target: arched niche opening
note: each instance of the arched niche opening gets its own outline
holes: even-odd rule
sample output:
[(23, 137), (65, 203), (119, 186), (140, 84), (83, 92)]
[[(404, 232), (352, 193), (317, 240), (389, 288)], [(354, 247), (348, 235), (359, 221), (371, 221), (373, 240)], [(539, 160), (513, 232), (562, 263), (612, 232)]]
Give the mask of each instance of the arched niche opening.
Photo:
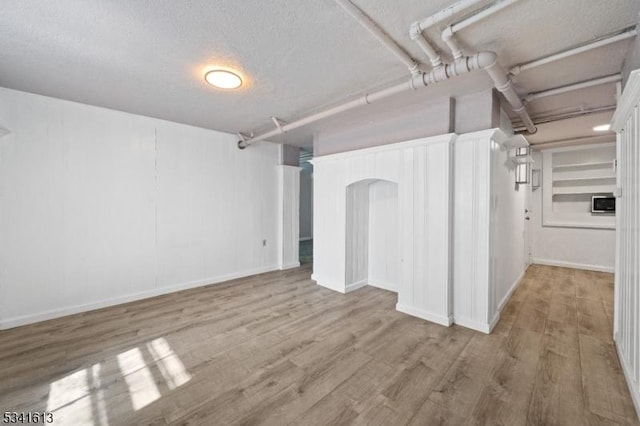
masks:
[(369, 285), (397, 292), (400, 278), (400, 254), (398, 236), (398, 220), (399, 216), (398, 189), (397, 183), (379, 179), (367, 179), (350, 184), (346, 189), (346, 287), (346, 291), (354, 290), (365, 285)]

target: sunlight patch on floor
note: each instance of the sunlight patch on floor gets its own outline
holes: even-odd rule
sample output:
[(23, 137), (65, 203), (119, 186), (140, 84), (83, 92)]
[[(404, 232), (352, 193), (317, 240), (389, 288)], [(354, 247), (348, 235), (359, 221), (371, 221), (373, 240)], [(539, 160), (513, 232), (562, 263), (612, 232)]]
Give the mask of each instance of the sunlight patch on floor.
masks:
[(143, 356), (139, 348), (135, 348), (116, 356), (121, 373), (127, 384), (131, 400), (134, 410), (138, 410), (160, 398), (160, 393), (151, 372), (144, 362)]
[[(117, 365), (126, 385), (126, 391), (131, 401), (131, 407), (136, 412), (162, 397), (159, 386), (164, 383), (171, 391), (190, 381), (193, 377), (186, 369), (183, 363), (165, 338), (157, 338), (143, 345), (118, 354), (115, 358)], [(56, 424), (79, 424), (95, 426), (109, 426), (109, 402), (105, 395), (111, 385), (102, 381), (103, 364), (97, 363), (89, 367), (74, 372), (50, 384), (46, 411), (53, 412)], [(106, 367), (111, 360), (103, 362)], [(149, 363), (145, 362), (145, 356)]]
[(89, 387), (87, 381), (87, 371), (84, 369), (78, 371), (52, 383), (51, 382), (47, 407), (47, 411), (53, 411), (73, 403), (81, 399), (85, 396), (89, 394)]
[(165, 338), (159, 338), (147, 343), (147, 347), (165, 380), (168, 387), (172, 390), (188, 382), (192, 377), (186, 370), (182, 362), (171, 348)]

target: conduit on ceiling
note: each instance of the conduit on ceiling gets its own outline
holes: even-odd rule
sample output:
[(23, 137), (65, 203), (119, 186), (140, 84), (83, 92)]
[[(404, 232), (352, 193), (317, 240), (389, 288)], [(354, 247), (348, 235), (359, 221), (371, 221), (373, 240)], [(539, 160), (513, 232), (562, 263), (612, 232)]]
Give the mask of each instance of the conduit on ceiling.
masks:
[[(519, 117), (524, 128), (530, 134), (535, 133), (537, 129), (527, 111), (525, 104), (516, 92), (509, 75), (516, 75), (525, 70), (637, 35), (635, 29), (626, 29), (621, 32), (601, 38), (593, 42), (571, 48), (567, 50), (511, 68), (508, 74), (502, 69), (494, 52), (481, 52), (468, 56), (464, 55), (454, 36), (456, 32), (473, 24), (509, 6), (519, 0), (503, 0), (495, 2), (464, 19), (445, 28), (441, 36), (453, 54), (454, 62), (445, 65), (436, 49), (432, 47), (422, 32), (443, 21), (448, 20), (482, 2), (484, 0), (461, 0), (431, 16), (415, 22), (410, 27), (410, 36), (426, 54), (433, 68), (428, 72), (420, 71), (420, 64), (392, 39), (369, 17), (349, 0), (334, 0), (347, 12), (406, 65), (412, 75), (408, 82), (363, 95), (356, 99), (305, 117), (290, 123), (274, 119), (277, 128), (258, 135), (246, 135), (239, 132), (238, 148), (243, 149), (250, 145), (358, 107), (372, 103), (406, 91), (414, 90), (452, 78), (461, 74), (484, 69), (492, 79), (497, 90), (501, 92)], [(557, 94), (564, 90), (575, 90), (570, 86), (604, 84), (593, 80), (550, 90)], [(528, 95), (533, 98), (545, 96), (545, 91)], [(614, 78), (609, 76), (602, 79)]]

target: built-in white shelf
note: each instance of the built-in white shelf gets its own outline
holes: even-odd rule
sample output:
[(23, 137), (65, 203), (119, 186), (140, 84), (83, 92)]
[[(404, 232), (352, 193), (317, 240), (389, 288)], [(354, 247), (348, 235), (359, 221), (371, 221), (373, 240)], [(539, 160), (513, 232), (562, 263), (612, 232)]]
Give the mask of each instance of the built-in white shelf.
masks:
[(583, 168), (599, 168), (607, 166), (612, 167), (612, 161), (605, 161), (603, 162), (591, 162), (587, 163), (565, 164), (555, 164), (551, 167), (555, 170), (558, 169)]
[(543, 226), (580, 227), (607, 228), (612, 230), (615, 226), (615, 215), (595, 215), (591, 213), (591, 195), (613, 193), (616, 189), (616, 179), (614, 166), (615, 152), (615, 143), (604, 143), (603, 144), (574, 147), (556, 148), (543, 151)]
[(573, 194), (589, 194), (612, 193), (615, 189), (615, 185), (589, 185), (580, 187), (579, 186), (557, 187), (553, 187), (553, 195), (557, 195), (564, 194), (562, 195)]
[(555, 178), (554, 177), (553, 182), (565, 182), (578, 181), (576, 182), (585, 181), (610, 180), (615, 180), (617, 176), (613, 175), (609, 175), (607, 176), (599, 176), (581, 177), (571, 178), (573, 177), (563, 178)]

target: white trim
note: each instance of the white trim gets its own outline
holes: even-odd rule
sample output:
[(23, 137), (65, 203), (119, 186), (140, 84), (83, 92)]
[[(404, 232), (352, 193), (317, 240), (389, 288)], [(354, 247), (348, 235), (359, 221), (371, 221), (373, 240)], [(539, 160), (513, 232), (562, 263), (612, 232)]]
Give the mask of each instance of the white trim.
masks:
[(473, 320), (472, 319), (457, 317), (454, 316), (454, 323), (460, 326), (484, 333), (488, 335), (493, 327), (488, 323), (484, 323)]
[(556, 227), (569, 228), (592, 229), (604, 229), (615, 230), (615, 223), (609, 224), (599, 224), (587, 222), (554, 220), (551, 220), (546, 222), (542, 225), (545, 227)]
[(597, 265), (585, 264), (563, 261), (548, 259), (532, 258), (533, 264), (563, 267), (576, 269), (596, 271), (603, 272), (614, 273), (615, 271), (613, 266), (607, 266)]
[(499, 312), (496, 312), (492, 320), (489, 324), (489, 328), (490, 332), (493, 330), (499, 321), (501, 317), (501, 311), (497, 311)]
[(590, 150), (596, 148), (606, 147), (614, 145), (616, 142), (616, 135), (603, 135), (602, 138), (607, 140), (600, 141), (596, 143), (587, 144), (572, 146), (565, 147), (547, 148), (541, 148), (540, 151), (546, 151), (554, 153), (557, 152), (566, 152), (579, 151)]
[(514, 282), (511, 287), (502, 299), (498, 305), (497, 311), (494, 314), (490, 322), (486, 323), (481, 322), (467, 318), (454, 316), (454, 323), (458, 325), (488, 334), (490, 334), (500, 320), (501, 313), (510, 298), (522, 281), (528, 268), (525, 268), (519, 277)]
[(453, 132), (448, 134), (423, 138), (388, 144), (367, 148), (314, 157), (313, 162), (314, 165), (327, 161), (343, 159), (378, 153), (393, 150), (397, 150), (421, 146), (425, 146), (435, 144), (450, 143), (456, 139), (457, 135)]
[(618, 101), (618, 106), (611, 120), (612, 130), (619, 132), (623, 129), (629, 116), (630, 116), (638, 103), (640, 103), (640, 69), (636, 69), (630, 73), (621, 97)]
[(618, 344), (618, 338), (617, 334), (614, 334), (614, 342), (619, 360), (632, 398), (638, 419), (640, 420), (640, 392), (635, 386), (633, 379), (632, 371), (630, 367), (628, 366), (627, 361), (622, 352)]
[(277, 265), (272, 265), (242, 272), (229, 274), (221, 276), (163, 287), (108, 299), (96, 302), (56, 309), (48, 311), (5, 319), (0, 322), (0, 330), (7, 329), (75, 314), (94, 310), (158, 296), (185, 290), (224, 282), (235, 279), (259, 274), (274, 271), (279, 269)]
[(524, 278), (526, 274), (528, 267), (528, 265), (523, 271), (519, 277), (514, 282), (511, 287), (499, 303), (497, 308), (498, 314), (501, 313), (504, 308), (513, 294)]
[(281, 266), (280, 269), (281, 270), (285, 270), (299, 267), (301, 263), (297, 262), (292, 262), (294, 263), (289, 263)]
[(346, 293), (345, 288), (343, 285), (339, 284), (336, 285), (332, 283), (327, 284), (326, 282), (320, 282), (317, 277), (313, 274), (312, 273), (311, 279), (318, 285), (328, 289), (334, 291), (344, 294)]
[(398, 303), (396, 306), (396, 310), (403, 313), (445, 326), (449, 326), (453, 324), (453, 320), (452, 316), (444, 316), (437, 314), (432, 313), (421, 309), (412, 307)]
[(366, 286), (367, 285), (367, 281), (366, 280), (362, 280), (357, 282), (346, 285), (344, 293), (348, 293), (356, 290)]
[(378, 281), (373, 283), (369, 282), (368, 285), (384, 290), (393, 292), (398, 293), (397, 284), (391, 283), (387, 283)]

